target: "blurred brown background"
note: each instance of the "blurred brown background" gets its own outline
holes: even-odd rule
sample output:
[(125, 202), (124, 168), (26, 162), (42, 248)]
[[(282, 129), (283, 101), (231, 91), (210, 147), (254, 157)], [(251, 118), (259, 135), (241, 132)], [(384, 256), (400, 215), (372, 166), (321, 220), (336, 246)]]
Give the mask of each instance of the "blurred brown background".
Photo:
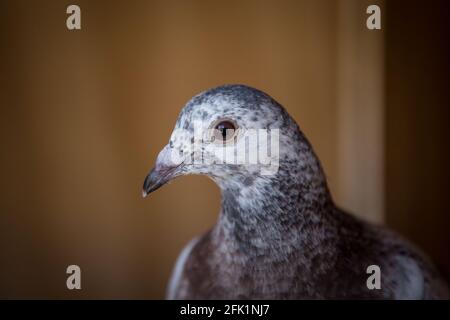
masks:
[[(166, 284), (177, 255), (187, 240), (213, 226), (219, 207), (219, 190), (206, 177), (182, 177), (144, 200), (141, 196), (141, 185), (160, 148), (166, 144), (181, 107), (195, 94), (208, 88), (227, 83), (244, 83), (264, 90), (284, 105), (310, 139), (322, 161), (336, 202), (365, 219), (389, 225), (416, 243), (432, 256), (442, 272), (450, 279), (449, 192), (450, 179), (448, 142), (449, 90), (448, 8), (445, 1), (422, 2), (337, 0), (307, 1), (42, 1), (36, 2), (3, 0), (0, 4), (0, 128), (1, 132), (0, 247), (0, 298), (163, 298)], [(368, 4), (379, 4), (382, 9), (382, 31), (371, 31), (365, 27)], [(80, 5), (82, 13), (82, 31), (66, 30), (66, 7), (70, 4)], [(82, 268), (82, 291), (66, 290), (66, 266), (76, 264)]]

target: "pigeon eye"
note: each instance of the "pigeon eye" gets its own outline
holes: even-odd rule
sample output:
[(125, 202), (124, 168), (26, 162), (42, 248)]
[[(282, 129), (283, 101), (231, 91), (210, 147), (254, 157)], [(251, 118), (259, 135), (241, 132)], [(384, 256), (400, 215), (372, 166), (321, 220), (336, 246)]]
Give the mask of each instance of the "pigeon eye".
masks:
[(233, 137), (236, 130), (236, 126), (234, 122), (228, 120), (224, 120), (219, 122), (214, 126), (214, 138), (216, 141), (223, 142), (230, 140)]

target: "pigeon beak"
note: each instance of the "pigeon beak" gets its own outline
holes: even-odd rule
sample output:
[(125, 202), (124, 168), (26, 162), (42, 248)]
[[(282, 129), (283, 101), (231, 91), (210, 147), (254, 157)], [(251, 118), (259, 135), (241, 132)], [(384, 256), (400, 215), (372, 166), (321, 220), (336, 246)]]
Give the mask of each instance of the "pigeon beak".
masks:
[(177, 167), (171, 167), (163, 169), (158, 170), (155, 166), (150, 172), (145, 179), (143, 185), (142, 196), (145, 198), (147, 195), (156, 190), (168, 182), (173, 177), (173, 173)]
[(178, 161), (173, 162), (174, 158), (171, 154), (175, 151), (167, 145), (160, 153), (158, 156), (155, 167), (152, 169), (145, 179), (143, 185), (142, 196), (145, 198), (147, 195), (156, 190), (174, 178), (180, 173), (183, 163)]

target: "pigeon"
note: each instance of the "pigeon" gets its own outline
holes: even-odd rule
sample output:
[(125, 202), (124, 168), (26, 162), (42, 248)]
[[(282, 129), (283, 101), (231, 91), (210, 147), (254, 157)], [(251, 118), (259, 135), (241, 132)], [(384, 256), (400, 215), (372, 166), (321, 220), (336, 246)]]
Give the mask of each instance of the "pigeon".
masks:
[[(193, 174), (206, 175), (217, 184), (221, 192), (221, 207), (217, 223), (208, 231), (189, 242), (177, 259), (167, 290), (167, 299), (441, 299), (449, 297), (448, 286), (427, 257), (418, 249), (395, 233), (381, 226), (370, 224), (353, 216), (336, 206), (331, 196), (321, 164), (310, 143), (284, 107), (264, 92), (245, 85), (223, 85), (203, 92), (193, 97), (182, 109), (169, 142), (158, 155), (155, 166), (146, 177), (143, 188), (144, 197), (178, 176)], [(273, 150), (275, 164), (270, 171), (267, 163), (250, 162), (248, 152), (243, 162), (224, 161), (218, 155), (225, 154), (243, 140), (242, 132), (254, 132), (260, 130), (278, 132), (272, 140), (278, 144)], [(193, 149), (194, 141), (200, 141), (199, 147)]]

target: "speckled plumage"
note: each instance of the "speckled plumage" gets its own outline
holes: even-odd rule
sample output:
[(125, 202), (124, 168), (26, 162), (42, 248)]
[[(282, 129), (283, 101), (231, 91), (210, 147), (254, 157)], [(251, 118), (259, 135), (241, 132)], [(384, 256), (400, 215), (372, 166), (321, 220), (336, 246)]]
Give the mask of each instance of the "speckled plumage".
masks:
[[(192, 140), (192, 122), (201, 119), (206, 126), (221, 118), (234, 120), (244, 129), (280, 129), (279, 171), (273, 175), (261, 175), (253, 166), (213, 164), (177, 165), (177, 172), (170, 177), (186, 174), (204, 174), (212, 178), (221, 189), (222, 203), (217, 224), (209, 231), (192, 242), (179, 258), (169, 287), (168, 298), (181, 299), (263, 299), (390, 298), (405, 299), (448, 298), (448, 289), (426, 257), (406, 241), (386, 229), (363, 222), (337, 208), (332, 200), (321, 165), (310, 144), (284, 108), (265, 93), (244, 85), (226, 85), (203, 92), (190, 100), (180, 114), (175, 127), (186, 131), (172, 133), (168, 149), (189, 155), (189, 144)], [(366, 283), (369, 276), (366, 272), (367, 266), (376, 264), (381, 267), (381, 289), (368, 290)], [(155, 174), (146, 181), (144, 188), (151, 192), (164, 183), (159, 180), (155, 188)]]

